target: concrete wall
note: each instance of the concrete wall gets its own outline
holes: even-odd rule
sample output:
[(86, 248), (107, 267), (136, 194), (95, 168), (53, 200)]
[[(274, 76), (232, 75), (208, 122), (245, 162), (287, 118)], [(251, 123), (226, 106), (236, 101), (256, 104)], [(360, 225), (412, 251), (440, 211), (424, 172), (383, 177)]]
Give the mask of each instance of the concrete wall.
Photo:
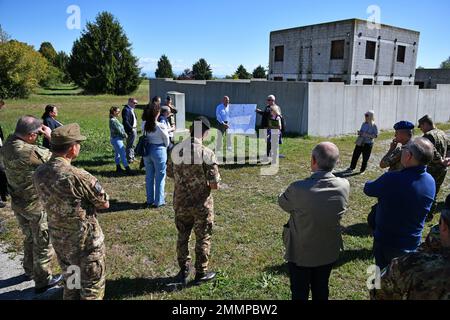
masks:
[[(261, 109), (265, 107), (267, 103), (266, 99), (268, 95), (272, 94), (277, 97), (277, 103), (280, 107), (283, 114), (286, 114), (286, 127), (289, 132), (304, 134), (308, 133), (307, 126), (307, 102), (308, 84), (299, 82), (282, 82), (241, 80), (205, 81), (179, 81), (163, 79), (150, 79), (150, 98), (156, 95), (164, 97), (168, 91), (176, 91), (185, 93), (186, 112), (205, 115), (209, 117), (215, 118), (216, 105), (220, 104), (224, 95), (229, 96), (232, 104), (256, 104)], [(261, 123), (259, 114), (257, 120), (257, 124)]]
[[(150, 79), (150, 96), (158, 95), (164, 97), (168, 91), (176, 91), (186, 93), (186, 112), (205, 115), (215, 118), (215, 110), (225, 94), (229, 96), (232, 103), (239, 103), (257, 104), (260, 109), (266, 105), (266, 99), (269, 94), (274, 94), (277, 98), (277, 103), (281, 108), (287, 123), (287, 130), (290, 132), (324, 137), (338, 135), (356, 133), (364, 120), (364, 113), (371, 109), (375, 110), (376, 123), (379, 129), (392, 129), (394, 123), (401, 120), (406, 120), (416, 123), (418, 119), (427, 113), (437, 122), (450, 122), (450, 85), (438, 85), (437, 90), (419, 90), (418, 86), (363, 86), (345, 85), (341, 83), (312, 83), (238, 80), (222, 81), (179, 81), (160, 79)], [(258, 124), (261, 119), (258, 115)]]
[(315, 136), (329, 136), (352, 133), (356, 133), (364, 120), (364, 113), (369, 109), (374, 109), (377, 126), (380, 130), (392, 129), (394, 123), (401, 120), (406, 120), (416, 123), (418, 119), (427, 113), (437, 122), (450, 122), (450, 85), (439, 85), (436, 90), (419, 90), (418, 86), (347, 86), (340, 83), (309, 83), (308, 102), (308, 134)]

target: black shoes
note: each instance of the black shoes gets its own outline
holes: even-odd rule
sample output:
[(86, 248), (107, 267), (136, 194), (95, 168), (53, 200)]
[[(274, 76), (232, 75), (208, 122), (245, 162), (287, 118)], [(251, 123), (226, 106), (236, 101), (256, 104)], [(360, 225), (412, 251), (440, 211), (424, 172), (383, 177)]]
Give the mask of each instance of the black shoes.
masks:
[(216, 273), (214, 272), (208, 272), (204, 273), (197, 273), (195, 277), (194, 282), (195, 284), (199, 284), (213, 280), (216, 276)]
[(35, 288), (34, 290), (35, 294), (39, 294), (43, 293), (49, 289), (57, 285), (62, 281), (63, 277), (63, 275), (59, 274), (61, 275), (52, 276), (51, 280), (49, 281), (48, 285), (41, 288)]
[(134, 174), (132, 170), (131, 170), (129, 166), (128, 165), (125, 169), (125, 173), (130, 176), (133, 176)]
[(190, 268), (184, 268), (179, 271), (179, 272), (175, 277), (175, 282), (181, 285), (186, 286), (187, 286), (190, 272)]
[(122, 169), (120, 165), (116, 165), (116, 173), (123, 173), (124, 170)]

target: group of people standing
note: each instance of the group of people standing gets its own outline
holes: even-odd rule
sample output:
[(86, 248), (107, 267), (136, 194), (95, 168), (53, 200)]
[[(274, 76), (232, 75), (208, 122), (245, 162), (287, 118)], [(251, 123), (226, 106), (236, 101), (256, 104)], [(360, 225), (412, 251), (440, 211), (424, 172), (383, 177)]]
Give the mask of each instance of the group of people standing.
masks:
[[(424, 136), (413, 139), (414, 124), (402, 120), (394, 125), (395, 136), (386, 155), (381, 159), (380, 168), (389, 168), (389, 171), (376, 180), (367, 182), (364, 187), (365, 194), (378, 200), (368, 217), (369, 226), (373, 229), (373, 252), (381, 285), (370, 291), (371, 299), (450, 299), (450, 196), (448, 196), (438, 226), (434, 227), (422, 245), (421, 238), (426, 220), (431, 221), (436, 205), (436, 198), (450, 163), (450, 143), (445, 133), (437, 129), (429, 115), (417, 120)], [(312, 177), (292, 183), (278, 199), (280, 207), (290, 214), (289, 222), (284, 226), (283, 236), (290, 275), (292, 299), (307, 300), (311, 291), (313, 300), (328, 300), (328, 282), (333, 266), (337, 261), (343, 246), (340, 227), (340, 221), (348, 205), (350, 186), (347, 180), (334, 175), (333, 170), (339, 158), (339, 150), (334, 144), (326, 142), (318, 145), (313, 149), (311, 160)], [(360, 172), (365, 172), (372, 147), (378, 131), (374, 122), (374, 111), (369, 111), (359, 133), (350, 170), (354, 169), (359, 156), (363, 153), (363, 164)]]
[[(280, 107), (276, 103), (276, 97), (270, 94), (267, 98), (267, 104), (264, 110), (258, 109), (255, 110), (257, 114), (261, 115), (261, 120), (260, 129), (266, 130), (266, 152), (268, 157), (275, 158), (280, 156), (278, 153), (278, 146), (282, 144), (282, 135), (286, 130), (285, 120), (282, 115)], [(217, 136), (216, 152), (222, 153), (222, 140), (223, 136), (226, 136), (227, 144), (227, 151), (232, 151), (232, 135), (227, 131), (230, 127), (229, 116), (229, 111), (230, 99), (228, 96), (224, 96), (221, 104), (216, 107), (216, 118), (218, 125), (218, 131), (222, 134)], [(278, 136), (277, 147), (272, 151), (272, 141), (277, 138)]]
[[(26, 277), (35, 281), (37, 293), (43, 292), (59, 283), (65, 277), (64, 299), (100, 299), (104, 297), (105, 281), (105, 254), (104, 235), (96, 217), (97, 210), (109, 208), (109, 197), (96, 178), (85, 171), (72, 166), (72, 161), (78, 157), (82, 143), (87, 138), (82, 135), (78, 124), (63, 125), (56, 120), (58, 113), (56, 107), (48, 106), (42, 120), (29, 116), (22, 117), (18, 120), (15, 131), (0, 149), (0, 165), (8, 181), (13, 210), (24, 234), (24, 266)], [(369, 222), (374, 232), (373, 250), (376, 265), (384, 271), (381, 276), (381, 287), (370, 291), (372, 299), (450, 299), (450, 201), (448, 196), (438, 226), (433, 228), (425, 243), (420, 243), (426, 218), (430, 216), (436, 206), (436, 198), (450, 163), (449, 142), (444, 132), (437, 129), (429, 115), (418, 120), (423, 137), (413, 139), (414, 124), (402, 120), (394, 125), (395, 136), (386, 155), (381, 159), (380, 166), (390, 170), (375, 181), (368, 181), (364, 187), (364, 194), (378, 199)], [(211, 125), (206, 117), (196, 118), (190, 132), (190, 136), (170, 150), (172, 140), (170, 134), (175, 128), (170, 119), (174, 111), (168, 98), (167, 108), (163, 108), (159, 97), (155, 97), (150, 105), (144, 108), (142, 129), (146, 147), (143, 160), (146, 171), (147, 207), (158, 208), (165, 205), (164, 192), (166, 175), (174, 179), (174, 200), (175, 222), (178, 233), (177, 244), (177, 259), (180, 270), (175, 279), (178, 284), (186, 285), (192, 270), (192, 263), (188, 243), (193, 230), (196, 236), (195, 284), (215, 279), (216, 273), (209, 270), (212, 229), (214, 225), (214, 204), (211, 191), (219, 189), (221, 180), (215, 153), (202, 144), (210, 133)], [(285, 258), (288, 262), (292, 299), (307, 300), (311, 291), (313, 300), (327, 300), (329, 293), (328, 284), (330, 275), (343, 247), (340, 221), (348, 206), (350, 193), (350, 183), (345, 179), (337, 177), (333, 172), (339, 159), (339, 148), (331, 142), (324, 142), (317, 145), (311, 152), (311, 177), (292, 183), (278, 198), (279, 206), (289, 214), (289, 220), (283, 229), (283, 239), (286, 250)], [(137, 137), (136, 99), (130, 98), (122, 113), (123, 125), (118, 119), (120, 108), (112, 107), (110, 111), (111, 143), (114, 147), (116, 163), (120, 160), (127, 169), (129, 161), (134, 161), (134, 142)], [(367, 160), (360, 171), (366, 170), (374, 139), (379, 135), (374, 120), (374, 111), (369, 111), (360, 132), (351, 168), (355, 168), (360, 154)], [(262, 126), (267, 125), (267, 130), (279, 130), (282, 125), (281, 112), (273, 96), (269, 96), (266, 110), (256, 110), (263, 115)], [(70, 270), (75, 265), (81, 275), (80, 288), (73, 288), (68, 285)], [(230, 99), (224, 96), (223, 107), (217, 109), (217, 119), (226, 132), (226, 110)], [(53, 275), (50, 269), (50, 260), (55, 253), (64, 275)], [(51, 149), (39, 147), (35, 144), (41, 134), (47, 140)], [(189, 161), (183, 161), (187, 152)]]

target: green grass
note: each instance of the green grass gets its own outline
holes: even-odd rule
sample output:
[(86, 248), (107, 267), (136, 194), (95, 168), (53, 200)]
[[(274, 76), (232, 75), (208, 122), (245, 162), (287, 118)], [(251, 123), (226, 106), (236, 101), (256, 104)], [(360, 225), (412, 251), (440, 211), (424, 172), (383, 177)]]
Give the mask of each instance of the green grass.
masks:
[[(81, 91), (70, 86), (63, 86), (50, 90), (42, 90), (26, 100), (7, 101), (7, 106), (0, 114), (0, 120), (5, 133), (11, 133), (19, 116), (25, 114), (41, 116), (46, 104), (56, 104), (59, 109), (59, 120), (64, 123), (78, 122), (88, 139), (82, 146), (81, 157), (74, 163), (96, 175), (111, 197), (111, 210), (98, 216), (105, 235), (107, 250), (107, 278), (106, 299), (290, 299), (289, 280), (283, 258), (284, 250), (281, 238), (282, 227), (289, 217), (277, 206), (277, 197), (291, 182), (309, 176), (310, 152), (313, 146), (324, 139), (312, 137), (286, 137), (280, 151), (287, 157), (281, 160), (279, 174), (272, 177), (259, 175), (261, 166), (226, 165), (219, 168), (223, 181), (229, 188), (214, 192), (216, 221), (212, 241), (211, 269), (219, 272), (218, 280), (198, 287), (190, 287), (182, 291), (166, 292), (162, 283), (179, 270), (176, 261), (176, 231), (172, 206), (173, 180), (167, 179), (166, 189), (168, 205), (161, 210), (144, 210), (139, 207), (145, 200), (144, 172), (135, 177), (115, 177), (112, 147), (109, 142), (108, 112), (111, 105), (124, 105), (129, 97), (108, 95), (88, 96), (79, 95)], [(366, 285), (366, 268), (374, 262), (371, 253), (372, 240), (366, 225), (366, 216), (371, 206), (377, 200), (363, 196), (362, 187), (367, 180), (376, 178), (384, 172), (377, 165), (392, 136), (392, 132), (383, 132), (377, 141), (366, 175), (349, 178), (351, 185), (350, 206), (343, 219), (345, 251), (330, 278), (330, 299), (368, 299)], [(1, 224), (0, 240), (9, 244), (12, 251), (20, 250), (22, 236), (12, 212), (4, 208), (0, 213)], [(348, 167), (353, 149), (355, 136), (344, 136), (330, 139), (341, 148), (341, 169)], [(134, 95), (142, 104), (148, 103), (148, 82), (144, 82)], [(440, 202), (449, 192), (448, 177), (439, 196)], [(446, 130), (450, 129), (450, 124), (439, 126)], [(193, 115), (188, 115), (188, 122), (193, 120)], [(133, 163), (132, 168), (137, 169), (138, 163)]]

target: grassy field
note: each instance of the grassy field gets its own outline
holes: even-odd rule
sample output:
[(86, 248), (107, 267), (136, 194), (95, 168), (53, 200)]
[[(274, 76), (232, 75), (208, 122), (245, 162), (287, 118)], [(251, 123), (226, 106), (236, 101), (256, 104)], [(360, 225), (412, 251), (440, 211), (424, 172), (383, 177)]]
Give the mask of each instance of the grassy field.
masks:
[[(178, 271), (175, 248), (176, 242), (176, 231), (172, 206), (173, 180), (166, 179), (167, 206), (159, 210), (141, 209), (145, 198), (144, 171), (133, 177), (116, 177), (112, 148), (109, 142), (108, 111), (112, 105), (124, 105), (128, 97), (107, 95), (83, 96), (76, 88), (66, 86), (48, 90), (42, 90), (26, 100), (7, 101), (7, 107), (0, 114), (0, 120), (5, 134), (11, 133), (19, 115), (30, 114), (40, 117), (46, 104), (56, 104), (59, 109), (59, 120), (64, 123), (78, 122), (88, 139), (82, 146), (81, 157), (74, 163), (97, 176), (111, 198), (111, 209), (98, 217), (105, 235), (107, 250), (107, 270), (106, 299), (290, 299), (289, 281), (283, 256), (284, 250), (281, 238), (282, 227), (289, 217), (277, 206), (277, 196), (293, 181), (309, 176), (310, 152), (313, 146), (324, 139), (309, 137), (299, 137), (285, 138), (280, 151), (287, 157), (281, 160), (279, 174), (275, 176), (260, 176), (260, 165), (227, 165), (220, 168), (223, 181), (229, 188), (214, 192), (216, 221), (213, 233), (212, 252), (210, 268), (219, 273), (216, 281), (197, 287), (189, 287), (181, 291), (170, 292), (165, 290), (164, 283)], [(343, 219), (345, 250), (331, 275), (330, 299), (368, 299), (366, 286), (366, 268), (374, 262), (371, 253), (372, 238), (366, 224), (367, 213), (376, 200), (363, 195), (362, 187), (367, 180), (376, 178), (384, 172), (376, 166), (388, 147), (393, 132), (383, 132), (376, 142), (366, 175), (348, 178), (351, 184), (350, 206)], [(8, 243), (12, 252), (20, 250), (22, 237), (12, 212), (7, 208), (0, 211), (0, 241)], [(347, 136), (330, 139), (341, 149), (341, 162), (338, 169), (348, 168), (356, 137)], [(148, 103), (148, 82), (144, 82), (134, 95), (142, 104)], [(450, 192), (448, 176), (439, 197), (440, 202)], [(450, 124), (439, 126), (446, 130), (450, 129)], [(137, 169), (138, 163), (133, 163), (132, 168)]]

